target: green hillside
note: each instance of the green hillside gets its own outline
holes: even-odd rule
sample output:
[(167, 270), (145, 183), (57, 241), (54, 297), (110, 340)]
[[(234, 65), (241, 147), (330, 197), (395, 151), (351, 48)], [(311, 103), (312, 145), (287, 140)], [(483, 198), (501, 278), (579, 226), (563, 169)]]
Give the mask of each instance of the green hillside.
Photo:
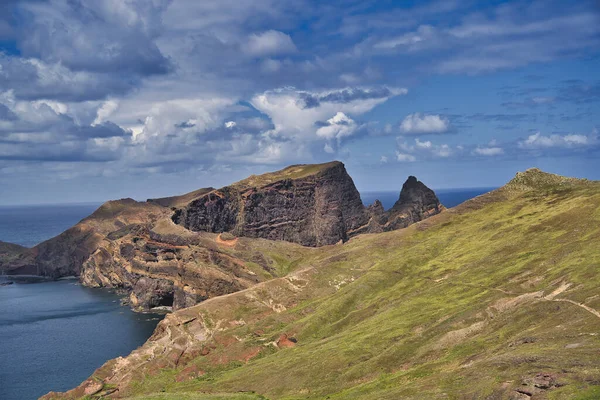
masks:
[[(568, 179), (532, 170), (520, 174), (506, 186), (403, 230), (356, 237), (344, 245), (326, 246), (307, 253), (288, 277), (275, 279), (234, 294), (213, 299), (167, 316), (149, 342), (125, 359), (108, 362), (92, 379), (104, 385), (97, 395), (117, 394), (121, 397), (161, 399), (595, 399), (600, 398), (600, 183)], [(82, 396), (84, 385), (69, 396)]]

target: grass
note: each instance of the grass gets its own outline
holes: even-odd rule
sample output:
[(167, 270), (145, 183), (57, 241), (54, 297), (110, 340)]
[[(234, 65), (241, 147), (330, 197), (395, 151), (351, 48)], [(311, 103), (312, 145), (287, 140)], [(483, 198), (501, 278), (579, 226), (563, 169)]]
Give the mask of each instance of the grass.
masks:
[(342, 163), (335, 161), (332, 162), (317, 164), (305, 164), (293, 165), (279, 171), (257, 175), (252, 175), (245, 179), (235, 183), (230, 186), (239, 190), (244, 190), (250, 188), (255, 188), (262, 187), (281, 180), (288, 179), (300, 179), (317, 174), (329, 168)]
[[(268, 255), (277, 265), (277, 275), (295, 271), (287, 278), (275, 279), (225, 298), (217, 298), (178, 312), (164, 323), (168, 327), (173, 344), (211, 328), (212, 335), (200, 344), (213, 346), (208, 355), (198, 355), (181, 364), (161, 368), (158, 374), (148, 374), (170, 355), (170, 345), (151, 362), (137, 364), (131, 383), (122, 381), (120, 395), (135, 398), (261, 398), (236, 396), (263, 396), (270, 399), (448, 399), (510, 398), (527, 380), (539, 373), (551, 373), (561, 385), (540, 392), (539, 398), (560, 399), (591, 399), (600, 397), (600, 318), (575, 302), (599, 311), (600, 260), (600, 183), (555, 179), (537, 171), (530, 171), (505, 187), (401, 231), (359, 236), (343, 245), (329, 246), (280, 258), (274, 248)], [(297, 339), (295, 347), (279, 349), (271, 344), (284, 333)], [(192, 364), (205, 374), (178, 382), (177, 375)], [(202, 315), (203, 317), (182, 327), (169, 321)], [(246, 360), (243, 356), (253, 349), (260, 349), (259, 356)], [(203, 325), (201, 321), (218, 321), (219, 328)], [(200, 343), (185, 339), (188, 350)], [(549, 294), (567, 285), (566, 290), (548, 298)], [(233, 321), (244, 320), (243, 324), (231, 325)]]

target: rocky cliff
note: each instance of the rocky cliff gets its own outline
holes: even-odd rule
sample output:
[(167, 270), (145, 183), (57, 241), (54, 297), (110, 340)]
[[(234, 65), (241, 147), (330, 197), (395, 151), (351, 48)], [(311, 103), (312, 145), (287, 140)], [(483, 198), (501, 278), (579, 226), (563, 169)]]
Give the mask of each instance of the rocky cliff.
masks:
[(401, 228), (441, 211), (442, 207), (432, 191), (412, 177), (404, 184), (399, 200), (389, 213), (378, 203), (367, 208), (363, 206), (358, 191), (342, 163), (333, 162), (319, 165), (295, 165), (276, 172), (251, 177), (221, 189), (205, 188), (184, 195), (141, 202), (128, 199), (107, 202), (91, 215), (61, 234), (30, 249), (0, 242), (0, 269), (9, 274), (35, 274), (56, 278), (72, 275), (79, 276), (82, 283), (88, 286), (120, 289), (130, 293), (130, 303), (135, 309), (144, 310), (159, 306), (188, 307), (208, 298), (234, 292), (281, 275), (298, 256), (298, 246), (291, 243), (313, 247), (343, 242), (360, 233), (376, 232)]
[(253, 237), (294, 242), (307, 246), (320, 246), (348, 240), (349, 233), (365, 225), (369, 219), (353, 181), (347, 173), (343, 164), (338, 162), (310, 166), (302, 165), (292, 166), (278, 172), (250, 178), (227, 187), (209, 193), (177, 210), (173, 217), (173, 221), (193, 231), (230, 232), (238, 236)]
[(363, 206), (359, 193), (342, 163), (334, 162), (325, 164), (307, 166), (303, 165), (292, 166), (278, 172), (250, 178), (220, 189), (209, 192), (175, 211), (172, 221), (192, 231), (221, 232), (230, 232), (236, 235), (294, 242), (307, 246), (319, 246), (343, 242), (360, 233), (374, 233), (402, 228), (442, 211), (443, 207), (434, 192), (412, 176), (404, 183), (399, 199), (389, 212), (385, 211), (379, 201), (367, 208)]

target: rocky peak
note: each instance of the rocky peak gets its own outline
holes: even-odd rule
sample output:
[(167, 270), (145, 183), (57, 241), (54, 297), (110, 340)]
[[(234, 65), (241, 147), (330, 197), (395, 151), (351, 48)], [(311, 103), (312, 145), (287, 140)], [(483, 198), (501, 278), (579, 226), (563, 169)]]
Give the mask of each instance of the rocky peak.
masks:
[(373, 204), (372, 204), (368, 206), (368, 210), (372, 213), (377, 214), (383, 214), (385, 211), (383, 205), (380, 200), (376, 199)]
[(523, 172), (518, 172), (515, 176), (504, 188), (505, 190), (514, 191), (524, 191), (540, 189), (545, 190), (554, 188), (571, 186), (575, 184), (586, 182), (588, 180), (567, 177), (545, 172), (537, 168), (530, 168)]
[(441, 212), (445, 208), (441, 204), (434, 191), (429, 188), (423, 183), (413, 176), (409, 176), (403, 185), (398, 201), (393, 206), (388, 213), (388, 218), (384, 227), (385, 231), (403, 228), (411, 224)]
[(407, 207), (412, 207), (417, 204), (429, 208), (434, 208), (439, 207), (440, 203), (434, 191), (429, 188), (423, 183), (413, 176), (409, 176), (405, 183), (403, 184), (398, 201), (393, 205), (392, 210), (401, 210)]

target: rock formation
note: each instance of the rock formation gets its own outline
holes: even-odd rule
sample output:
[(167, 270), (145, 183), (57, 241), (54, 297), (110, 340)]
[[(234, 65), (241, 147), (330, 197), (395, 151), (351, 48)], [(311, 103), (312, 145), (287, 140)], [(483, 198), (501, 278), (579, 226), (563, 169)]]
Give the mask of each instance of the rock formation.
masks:
[(369, 218), (360, 199), (360, 195), (342, 163), (334, 162), (315, 166), (292, 166), (278, 172), (248, 179), (218, 190), (213, 191), (177, 210), (173, 217), (173, 221), (193, 231), (230, 232), (239, 236), (264, 238), (272, 240), (284, 240), (308, 246), (318, 246), (331, 244), (347, 240), (350, 232), (358, 229), (367, 223)]
[(295, 165), (276, 172), (251, 177), (221, 189), (205, 188), (184, 195), (138, 202), (132, 199), (124, 199), (105, 203), (91, 215), (61, 234), (30, 249), (0, 242), (0, 270), (8, 274), (33, 274), (56, 278), (75, 275), (87, 286), (114, 288), (128, 292), (130, 305), (139, 311), (160, 307), (186, 308), (208, 298), (238, 291), (279, 275), (279, 270), (294, 260), (299, 245), (314, 247), (344, 242), (357, 234), (378, 232), (401, 228), (441, 211), (442, 207), (432, 191), (412, 177), (404, 184), (399, 200), (390, 211), (386, 212), (380, 202), (365, 208), (354, 184), (340, 161), (315, 165)]
[(389, 212), (388, 219), (384, 226), (384, 230), (388, 231), (402, 228), (431, 216), (439, 213), (444, 209), (434, 192), (421, 182), (414, 176), (410, 176), (403, 185), (398, 201), (394, 205)]

